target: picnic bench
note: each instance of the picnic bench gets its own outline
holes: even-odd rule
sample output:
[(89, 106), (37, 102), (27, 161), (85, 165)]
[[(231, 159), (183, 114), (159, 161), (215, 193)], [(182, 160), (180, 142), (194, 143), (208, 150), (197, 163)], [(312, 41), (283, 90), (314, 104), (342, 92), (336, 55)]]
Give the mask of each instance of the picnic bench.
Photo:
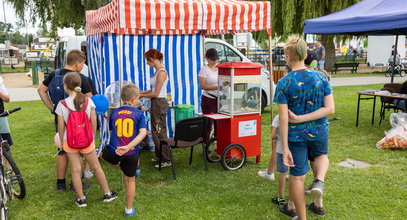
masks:
[(357, 71), (358, 66), (359, 68), (359, 63), (336, 63), (335, 62), (334, 67), (331, 71), (332, 74), (336, 74), (338, 70), (346, 69), (350, 69), (352, 73), (356, 73)]

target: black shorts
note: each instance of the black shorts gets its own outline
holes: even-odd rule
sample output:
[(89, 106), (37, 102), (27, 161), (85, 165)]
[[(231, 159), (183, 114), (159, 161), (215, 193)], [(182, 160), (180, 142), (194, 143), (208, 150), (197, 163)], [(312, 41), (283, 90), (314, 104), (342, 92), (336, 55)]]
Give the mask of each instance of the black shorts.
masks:
[(12, 146), (13, 144), (12, 137), (11, 139), (11, 134), (9, 133), (1, 133), (1, 136), (3, 140), (7, 140), (9, 146)]
[(108, 162), (114, 165), (120, 164), (119, 165), (124, 174), (128, 177), (132, 177), (136, 176), (136, 171), (138, 168), (137, 164), (138, 164), (139, 153), (136, 154), (124, 156), (119, 156), (116, 154), (112, 154), (107, 150), (106, 146), (103, 151), (102, 158)]

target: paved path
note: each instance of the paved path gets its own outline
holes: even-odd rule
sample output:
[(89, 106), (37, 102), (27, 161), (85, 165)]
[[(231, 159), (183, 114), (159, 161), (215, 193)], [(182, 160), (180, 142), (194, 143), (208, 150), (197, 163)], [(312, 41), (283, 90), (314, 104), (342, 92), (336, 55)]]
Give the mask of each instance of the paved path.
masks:
[[(390, 83), (391, 81), (391, 77), (385, 77), (383, 73), (383, 76), (378, 76), (358, 77), (347, 77), (331, 78), (330, 82), (331, 86), (338, 86), (357, 85), (361, 85), (386, 83)], [(401, 83), (407, 80), (407, 77), (394, 76), (394, 83)]]
[(40, 100), (40, 98), (39, 96), (36, 88), (7, 88), (8, 93), (9, 91), (10, 98), (12, 102), (19, 101), (25, 101)]
[(41, 100), (40, 99), (36, 88), (33, 88), (32, 83), (32, 79), (28, 77), (27, 77), (26, 73), (2, 73), (1, 76), (8, 91), (12, 102), (19, 101)]
[[(386, 83), (390, 83), (390, 77), (380, 76), (370, 76), (368, 77), (353, 77), (331, 78), (331, 85), (334, 86), (361, 85)], [(36, 88), (8, 88), (8, 91), (11, 97), (10, 97), (12, 101), (22, 101), (41, 100), (38, 94)], [(396, 83), (400, 83), (406, 81), (407, 77), (396, 76), (393, 81)]]

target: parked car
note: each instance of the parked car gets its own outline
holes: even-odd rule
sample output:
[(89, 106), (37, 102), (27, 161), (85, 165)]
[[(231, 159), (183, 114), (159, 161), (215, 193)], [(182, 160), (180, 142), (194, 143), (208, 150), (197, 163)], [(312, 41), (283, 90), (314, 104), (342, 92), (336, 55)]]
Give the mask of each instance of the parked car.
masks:
[[(86, 36), (73, 36), (71, 37), (63, 37), (58, 40), (57, 45), (55, 60), (55, 68), (61, 68), (65, 65), (66, 61), (65, 59), (67, 54), (70, 50), (77, 49), (84, 51), (86, 54), (87, 48)], [(238, 50), (234, 47), (226, 42), (218, 39), (206, 38), (205, 41), (205, 49), (214, 48), (218, 51), (220, 58), (220, 62), (252, 62)], [(270, 86), (269, 79), (270, 81), (269, 71), (264, 67), (261, 74), (262, 80), (261, 84), (262, 98), (262, 105), (261, 110), (263, 111), (266, 106), (270, 104), (272, 97), (274, 93), (270, 95)], [(273, 89), (275, 87), (273, 81)], [(88, 74), (84, 73), (86, 75)]]

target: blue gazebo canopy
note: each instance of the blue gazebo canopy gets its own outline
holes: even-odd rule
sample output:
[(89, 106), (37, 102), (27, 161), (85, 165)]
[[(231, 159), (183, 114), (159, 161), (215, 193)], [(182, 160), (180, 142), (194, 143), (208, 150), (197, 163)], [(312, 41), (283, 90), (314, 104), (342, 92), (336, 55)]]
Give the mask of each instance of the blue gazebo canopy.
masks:
[(312, 19), (305, 20), (304, 25), (304, 34), (339, 34), (362, 35), (407, 35), (407, 0), (364, 0), (343, 10), (324, 16)]

